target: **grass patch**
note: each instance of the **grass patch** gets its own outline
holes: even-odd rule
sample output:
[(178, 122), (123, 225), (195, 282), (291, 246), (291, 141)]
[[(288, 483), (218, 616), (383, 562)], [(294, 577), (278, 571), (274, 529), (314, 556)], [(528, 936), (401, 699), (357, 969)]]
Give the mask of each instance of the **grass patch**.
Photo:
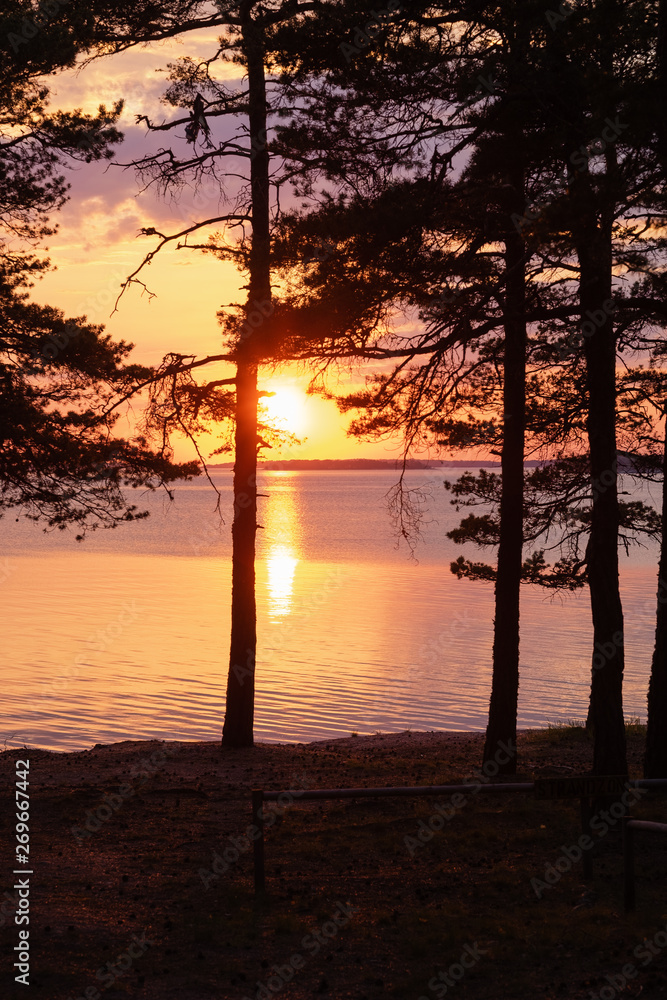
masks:
[[(525, 736), (529, 744), (540, 744), (545, 742), (568, 744), (575, 742), (582, 743), (586, 741), (593, 743), (593, 733), (586, 729), (586, 720), (576, 719), (556, 720), (548, 722), (545, 729), (533, 730)], [(646, 725), (637, 717), (631, 717), (625, 720), (626, 738), (644, 738), (646, 734)]]
[(645, 737), (647, 728), (646, 724), (642, 723), (638, 717), (630, 717), (625, 722), (626, 736), (634, 736)]
[(551, 736), (556, 735), (565, 740), (569, 740), (573, 738), (589, 738), (589, 733), (586, 728), (585, 720), (569, 719), (571, 720), (559, 720), (547, 723), (547, 731)]

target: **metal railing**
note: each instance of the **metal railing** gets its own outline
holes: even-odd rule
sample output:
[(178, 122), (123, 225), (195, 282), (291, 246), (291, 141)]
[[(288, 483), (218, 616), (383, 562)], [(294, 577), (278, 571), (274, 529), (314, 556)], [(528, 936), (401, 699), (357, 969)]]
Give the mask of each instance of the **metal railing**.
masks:
[[(264, 892), (266, 882), (263, 802), (276, 801), (283, 795), (292, 800), (329, 800), (351, 798), (374, 798), (390, 796), (408, 796), (412, 797), (448, 794), (483, 793), (533, 793), (542, 798), (579, 798), (581, 803), (582, 832), (588, 832), (592, 811), (592, 801), (595, 796), (610, 795), (629, 788), (667, 788), (667, 779), (647, 779), (629, 780), (623, 776), (583, 776), (560, 779), (540, 779), (528, 782), (459, 784), (402, 787), (328, 789), (289, 791), (269, 791), (255, 788), (252, 792), (252, 804), (253, 822), (258, 831), (253, 847), (254, 861), (254, 883), (255, 893)], [(584, 877), (592, 877), (592, 856), (589, 852), (584, 854)]]

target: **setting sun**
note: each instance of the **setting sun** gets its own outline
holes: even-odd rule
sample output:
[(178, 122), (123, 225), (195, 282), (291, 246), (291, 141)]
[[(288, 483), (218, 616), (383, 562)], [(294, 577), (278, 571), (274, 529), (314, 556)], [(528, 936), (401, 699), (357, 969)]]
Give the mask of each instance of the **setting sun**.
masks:
[(279, 429), (285, 430), (300, 437), (304, 436), (307, 426), (306, 407), (306, 398), (303, 392), (291, 387), (283, 387), (273, 390), (273, 396), (264, 397), (261, 404), (266, 418)]

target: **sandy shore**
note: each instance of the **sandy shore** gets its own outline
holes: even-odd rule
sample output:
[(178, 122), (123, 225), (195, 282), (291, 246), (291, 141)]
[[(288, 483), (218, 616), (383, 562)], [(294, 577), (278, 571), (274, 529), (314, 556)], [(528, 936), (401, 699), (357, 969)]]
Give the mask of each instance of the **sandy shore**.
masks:
[[(530, 890), (530, 874), (541, 873), (563, 839), (578, 835), (576, 809), (553, 810), (553, 829), (526, 796), (478, 796), (418, 853), (406, 850), (405, 835), (414, 836), (434, 805), (429, 798), (304, 802), (284, 810), (267, 831), (267, 904), (259, 907), (253, 891), (252, 845), (242, 839), (251, 822), (250, 790), (446, 784), (466, 780), (481, 763), (483, 733), (405, 732), (292, 744), (258, 743), (253, 748), (222, 751), (218, 742), (127, 741), (70, 753), (14, 748), (0, 754), (1, 843), (0, 865), (1, 997), (25, 996), (25, 987), (13, 987), (11, 964), (17, 929), (13, 923), (14, 770), (18, 759), (30, 763), (31, 984), (45, 1000), (245, 1000), (255, 1000), (274, 963), (285, 970), (286, 957), (348, 899), (356, 915), (330, 949), (310, 961), (280, 994), (280, 1000), (367, 1000), (432, 995), (425, 987), (436, 966), (479, 935), (500, 971), (491, 978), (473, 971), (459, 991), (461, 997), (507, 1000), (535, 994), (542, 977), (539, 962), (550, 963), (549, 935), (534, 925), (513, 927), (507, 913), (509, 892), (517, 921), (531, 918), (536, 901)], [(518, 736), (521, 777), (578, 775), (591, 770), (592, 746), (584, 732), (526, 731)], [(555, 888), (551, 900), (559, 936), (570, 934), (571, 914), (582, 893), (578, 877)], [(122, 974), (116, 960), (144, 937), (150, 943)], [(643, 748), (639, 733), (629, 743), (630, 773), (638, 776)], [(496, 923), (507, 928), (507, 961)], [(599, 919), (616, 919), (613, 901)], [(522, 935), (534, 939), (533, 952), (524, 949)], [(567, 962), (577, 964), (576, 943)], [(566, 995), (587, 997), (583, 988)], [(545, 967), (545, 985), (553, 974)]]
[[(69, 782), (88, 783), (95, 777), (97, 783), (127, 774), (127, 768), (164, 750), (170, 751), (148, 768), (149, 773), (159, 773), (168, 763), (168, 771), (182, 779), (204, 781), (208, 774), (202, 768), (212, 765), (230, 788), (267, 786), (288, 777), (290, 769), (315, 762), (330, 775), (334, 760), (384, 761), (398, 784), (405, 784), (404, 766), (405, 762), (436, 761), (460, 779), (472, 768), (481, 766), (484, 733), (434, 731), (418, 732), (409, 731), (319, 740), (309, 743), (257, 742), (252, 748), (223, 751), (219, 742), (131, 741), (97, 745), (89, 749), (64, 753), (28, 748), (31, 760), (38, 764), (39, 780), (43, 787), (58, 786), (64, 778)], [(518, 732), (519, 775), (585, 773), (592, 768), (592, 741), (582, 732), (575, 740), (564, 740), (559, 730), (527, 730)], [(641, 767), (642, 741), (631, 741), (628, 747), (630, 770)], [(12, 768), (12, 761), (24, 752), (15, 747), (0, 753), (0, 774)], [(391, 758), (396, 758), (396, 768), (391, 767)]]

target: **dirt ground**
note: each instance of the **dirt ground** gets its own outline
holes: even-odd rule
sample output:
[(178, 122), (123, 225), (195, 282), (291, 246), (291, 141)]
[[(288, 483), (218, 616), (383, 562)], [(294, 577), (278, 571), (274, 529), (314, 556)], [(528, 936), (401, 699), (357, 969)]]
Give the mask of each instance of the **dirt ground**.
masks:
[[(584, 879), (581, 861), (574, 861), (581, 832), (578, 801), (539, 801), (527, 794), (469, 794), (454, 802), (447, 796), (298, 802), (298, 789), (440, 784), (470, 780), (481, 761), (482, 734), (408, 732), (295, 744), (259, 744), (249, 750), (222, 750), (218, 743), (122, 743), (69, 754), (13, 749), (0, 754), (2, 850), (0, 856), (0, 996), (59, 1000), (141, 998), (148, 1000), (262, 1000), (279, 995), (281, 1000), (461, 997), (482, 1000), (525, 997), (667, 997), (667, 845), (655, 836), (637, 845), (637, 913), (623, 915), (620, 820), (608, 816), (595, 835), (594, 878)], [(582, 730), (523, 731), (519, 739), (520, 778), (572, 776), (590, 771), (593, 748)], [(294, 790), (277, 808), (267, 807), (265, 896), (254, 895), (250, 791), (254, 788)], [(16, 761), (29, 761), (30, 868), (16, 864), (14, 781)], [(29, 924), (15, 925), (17, 867), (29, 870)], [(30, 991), (14, 980), (20, 929), (29, 929)], [(634, 814), (667, 822), (667, 798), (651, 793), (631, 807)], [(638, 727), (628, 735), (630, 775), (640, 777), (643, 736)]]

